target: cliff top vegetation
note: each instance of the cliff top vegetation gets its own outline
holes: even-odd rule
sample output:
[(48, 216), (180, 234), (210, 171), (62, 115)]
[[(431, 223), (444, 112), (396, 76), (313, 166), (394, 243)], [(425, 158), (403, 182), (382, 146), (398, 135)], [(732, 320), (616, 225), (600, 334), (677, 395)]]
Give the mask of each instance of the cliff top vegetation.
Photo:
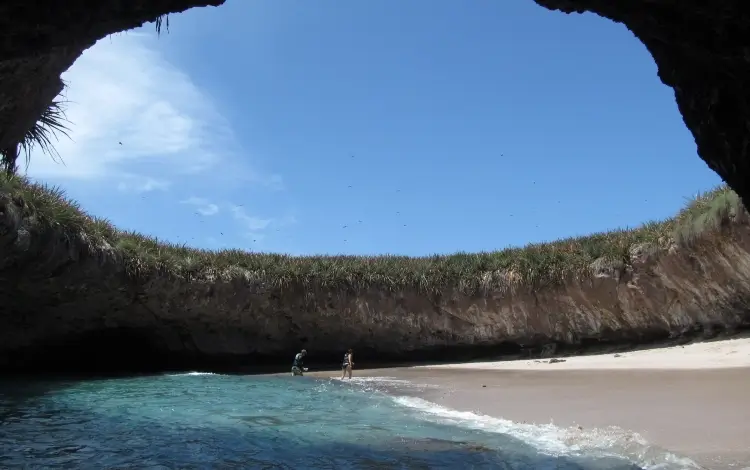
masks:
[[(209, 251), (161, 241), (153, 237), (119, 230), (107, 220), (90, 216), (82, 210), (78, 203), (67, 198), (61, 189), (31, 182), (24, 177), (4, 174), (0, 177), (0, 209), (11, 201), (21, 208), (30, 232), (38, 234), (54, 229), (70, 240), (78, 240), (82, 251), (93, 254), (114, 250), (131, 276), (168, 275), (191, 279), (243, 277), (247, 280), (261, 282), (269, 287), (316, 286), (325, 288), (397, 290), (407, 288), (429, 293), (455, 288), (467, 293), (476, 293), (486, 290), (504, 290), (515, 286), (537, 288), (558, 284), (567, 279), (592, 275), (596, 264), (618, 269), (631, 263), (631, 248), (646, 244), (654, 251), (665, 250), (674, 245), (691, 246), (702, 234), (714, 233), (734, 220), (747, 220), (747, 214), (737, 194), (724, 185), (692, 198), (676, 216), (662, 221), (652, 221), (631, 229), (622, 229), (489, 252), (413, 257), (385, 255), (368, 257), (340, 255), (324, 256), (299, 256), (231, 250)], [(10, 225), (7, 208), (4, 215), (6, 228)]]

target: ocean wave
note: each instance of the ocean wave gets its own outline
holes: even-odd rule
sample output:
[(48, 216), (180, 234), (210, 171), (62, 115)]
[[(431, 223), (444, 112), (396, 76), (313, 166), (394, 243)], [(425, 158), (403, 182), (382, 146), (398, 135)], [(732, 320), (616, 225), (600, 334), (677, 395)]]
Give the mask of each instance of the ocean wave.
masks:
[(429, 421), (488, 432), (506, 434), (521, 440), (535, 447), (539, 451), (552, 456), (579, 455), (610, 457), (623, 457), (648, 470), (706, 470), (690, 459), (678, 456), (656, 446), (650, 445), (640, 434), (613, 427), (585, 430), (579, 427), (563, 428), (551, 424), (541, 425), (521, 423), (471, 412), (455, 410), (417, 397), (395, 396), (391, 399), (398, 405), (415, 411), (418, 416)]

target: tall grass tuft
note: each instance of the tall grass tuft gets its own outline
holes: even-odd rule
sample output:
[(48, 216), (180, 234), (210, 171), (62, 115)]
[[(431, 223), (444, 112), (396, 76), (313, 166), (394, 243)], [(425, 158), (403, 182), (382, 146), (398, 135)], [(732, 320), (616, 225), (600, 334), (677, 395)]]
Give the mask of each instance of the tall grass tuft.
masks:
[(66, 102), (56, 99), (49, 104), (36, 122), (24, 135), (22, 140), (16, 144), (0, 150), (0, 164), (4, 169), (7, 175), (15, 174), (18, 169), (17, 162), (19, 155), (24, 154), (27, 169), (29, 164), (32, 150), (36, 147), (56, 161), (62, 161), (54, 145), (53, 138), (56, 142), (59, 134), (69, 137), (69, 129), (65, 123), (69, 123), (65, 111)]
[(538, 288), (560, 284), (569, 279), (590, 276), (597, 267), (621, 269), (630, 263), (630, 252), (636, 245), (645, 246), (652, 252), (666, 249), (675, 244), (689, 246), (702, 236), (722, 229), (732, 222), (747, 222), (747, 214), (738, 196), (725, 185), (696, 196), (674, 218), (648, 222), (636, 228), (628, 228), (489, 252), (411, 257), (387, 255), (369, 257), (340, 255), (332, 256), (294, 256), (270, 253), (252, 253), (239, 250), (202, 250), (162, 241), (139, 233), (120, 231), (107, 221), (87, 215), (76, 202), (67, 198), (61, 189), (31, 182), (24, 177), (4, 175), (0, 179), (0, 197), (6, 194), (24, 202), (26, 215), (35, 215), (39, 229), (53, 228), (72, 235), (84, 233), (94, 246), (111, 246), (121, 255), (131, 276), (168, 275), (188, 279), (241, 277), (274, 288), (297, 287), (307, 289), (320, 288), (393, 291), (408, 289), (433, 294), (454, 290), (469, 294), (506, 290), (519, 287)]

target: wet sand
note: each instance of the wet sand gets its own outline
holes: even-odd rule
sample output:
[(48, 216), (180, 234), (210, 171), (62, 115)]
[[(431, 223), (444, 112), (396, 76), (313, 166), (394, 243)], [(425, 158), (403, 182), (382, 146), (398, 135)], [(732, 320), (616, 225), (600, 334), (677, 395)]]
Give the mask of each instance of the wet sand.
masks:
[(638, 433), (650, 442), (693, 460), (711, 470), (750, 468), (750, 407), (747, 402), (750, 391), (750, 368), (738, 368), (687, 370), (573, 370), (563, 371), (489, 370), (420, 367), (356, 371), (357, 376), (386, 376), (437, 386), (418, 392), (419, 397), (446, 407), (521, 422), (540, 424), (552, 423), (564, 427), (602, 428), (614, 426)]
[[(750, 338), (737, 338), (619, 353), (566, 357), (562, 361), (536, 360), (516, 360), (358, 370), (354, 370), (354, 376), (389, 377), (432, 386), (424, 389), (392, 390), (397, 394), (412, 394), (444, 407), (523, 423), (552, 424), (566, 428), (580, 425), (583, 429), (616, 427), (639, 434), (650, 443), (691, 459), (710, 470), (750, 470)], [(340, 377), (341, 371), (311, 373), (315, 376)]]

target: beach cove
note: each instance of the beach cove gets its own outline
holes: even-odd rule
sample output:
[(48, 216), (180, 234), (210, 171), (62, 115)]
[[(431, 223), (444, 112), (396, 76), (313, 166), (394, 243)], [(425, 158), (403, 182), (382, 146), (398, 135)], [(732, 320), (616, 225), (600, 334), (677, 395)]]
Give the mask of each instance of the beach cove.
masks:
[[(549, 426), (548, 431), (569, 443), (584, 447), (608, 445), (636, 461), (666, 450), (674, 455), (675, 468), (691, 468), (686, 458), (709, 470), (740, 469), (750, 467), (750, 412), (746, 405), (746, 391), (750, 389), (750, 339), (740, 338), (611, 354), (567, 357), (555, 360), (521, 360), (359, 370), (354, 373), (364, 381), (389, 383), (393, 394), (407, 394), (406, 404), (434, 417), (481, 429), (499, 431), (513, 425)], [(341, 377), (333, 372), (314, 372), (315, 377)]]
[[(0, 317), (0, 370), (30, 374), (32, 380), (4, 381), (0, 389), (3, 428), (0, 441), (9, 451), (0, 464), (12, 468), (29, 459), (46, 467), (73, 465), (77, 468), (274, 465), (280, 468), (356, 468), (384, 462), (392, 468), (506, 468), (516, 470), (738, 470), (750, 463), (744, 391), (748, 390), (746, 339), (682, 343), (740, 334), (749, 323), (750, 229), (748, 214), (737, 195), (724, 185), (694, 198), (673, 218), (635, 228), (488, 253), (422, 257), (291, 256), (249, 252), (196, 250), (121, 231), (107, 222), (90, 217), (57, 190), (15, 176), (0, 179), (0, 224), (4, 224), (1, 274), (20, 281), (5, 290), (7, 315)], [(310, 352), (307, 365), (338, 363), (345, 348), (354, 347), (356, 367), (377, 362), (390, 368), (355, 371), (354, 381), (339, 381), (339, 371), (289, 377), (290, 355), (303, 344)], [(78, 372), (89, 379), (46, 379)], [(262, 371), (288, 371), (277, 376), (245, 375)], [(26, 278), (13, 277), (20, 265), (29, 267)], [(637, 351), (660, 342), (671, 347)], [(406, 361), (418, 361), (419, 367), (398, 367)]]
[[(736, 470), (746, 468), (749, 454), (746, 439), (749, 421), (743, 395), (748, 386), (749, 340), (735, 339), (634, 352), (630, 367), (607, 367), (632, 353), (609, 354), (610, 364), (601, 356), (565, 357), (564, 362), (514, 361), (356, 370), (354, 380), (340, 380), (340, 371), (315, 371), (298, 378), (287, 374), (257, 375), (231, 375), (197, 372), (102, 378), (0, 381), (0, 443), (6, 451), (0, 458), (1, 466), (14, 469), (30, 459), (44, 467), (104, 468), (250, 468), (391, 468), (549, 470)], [(700, 350), (703, 358), (690, 368), (671, 368), (681, 355), (689, 357)], [(569, 370), (553, 370), (551, 366), (569, 364)], [(642, 356), (648, 356), (649, 367), (643, 368)], [(733, 361), (716, 367), (729, 355)]]
[[(0, 71), (0, 468), (267, 469), (750, 470), (750, 339), (750, 167), (747, 163), (750, 104), (746, 8), (734, 0), (710, 8), (698, 1), (521, 0), (517, 2), (351, 3), (181, 0), (65, 2), (9, 0), (3, 8)], [(354, 347), (354, 379), (344, 381), (336, 365)]]

